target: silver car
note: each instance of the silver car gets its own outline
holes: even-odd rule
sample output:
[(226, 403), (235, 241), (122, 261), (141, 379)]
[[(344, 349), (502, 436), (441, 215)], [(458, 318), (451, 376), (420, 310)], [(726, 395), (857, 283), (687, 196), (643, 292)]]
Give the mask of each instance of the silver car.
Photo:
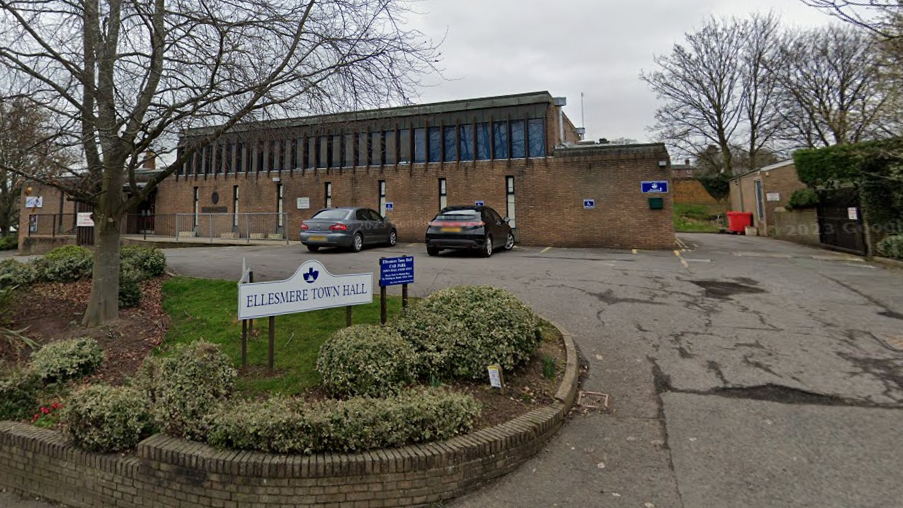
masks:
[(359, 252), (365, 245), (382, 244), (393, 246), (397, 243), (397, 231), (394, 225), (374, 210), (368, 208), (354, 207), (320, 209), (310, 219), (303, 221), (300, 233), (300, 241), (312, 252), (316, 252), (322, 247), (341, 247), (348, 248), (355, 252)]

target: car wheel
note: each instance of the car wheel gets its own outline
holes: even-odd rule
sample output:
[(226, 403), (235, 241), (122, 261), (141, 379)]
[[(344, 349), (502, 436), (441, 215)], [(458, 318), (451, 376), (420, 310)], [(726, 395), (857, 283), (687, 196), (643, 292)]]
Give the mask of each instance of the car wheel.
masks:
[(307, 249), (311, 252), (317, 252), (320, 248), (319, 246), (311, 245), (307, 245)]
[(515, 240), (513, 233), (509, 231), (507, 235), (506, 243), (504, 247), (504, 249), (509, 251), (513, 249), (514, 248)]
[(493, 251), (493, 241), (491, 235), (487, 235), (482, 249), (481, 250), (481, 256), (487, 258), (491, 256)]
[(363, 238), (360, 233), (356, 233), (352, 241), (351, 250), (354, 252), (360, 252), (363, 247)]
[(427, 254), (430, 256), (435, 256), (439, 254), (440, 250), (437, 248), (431, 247), (427, 247)]
[(395, 246), (397, 242), (397, 234), (395, 230), (392, 230), (389, 235), (388, 245), (391, 247)]

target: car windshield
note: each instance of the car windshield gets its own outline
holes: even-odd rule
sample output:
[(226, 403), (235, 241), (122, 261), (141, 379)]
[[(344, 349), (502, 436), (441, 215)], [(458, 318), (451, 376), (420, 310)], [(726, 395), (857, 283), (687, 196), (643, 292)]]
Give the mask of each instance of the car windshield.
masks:
[(328, 209), (317, 212), (311, 219), (317, 219), (338, 220), (343, 219), (348, 215), (348, 210), (340, 209)]
[(463, 209), (465, 210), (448, 210), (441, 212), (436, 216), (435, 220), (444, 221), (465, 221), (480, 220), (480, 213), (475, 210)]

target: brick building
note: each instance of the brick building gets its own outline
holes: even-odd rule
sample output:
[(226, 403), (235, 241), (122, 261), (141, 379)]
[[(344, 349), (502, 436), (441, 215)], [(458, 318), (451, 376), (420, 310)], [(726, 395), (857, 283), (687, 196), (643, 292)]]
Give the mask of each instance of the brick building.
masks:
[(730, 191), (731, 211), (753, 212), (753, 223), (758, 229), (760, 235), (771, 235), (774, 231), (778, 211), (783, 211), (794, 191), (807, 187), (799, 180), (793, 160), (786, 160), (733, 178), (730, 183)]
[[(670, 179), (670, 159), (663, 144), (607, 145), (580, 143), (579, 131), (562, 112), (565, 100), (540, 92), (245, 124), (233, 129), (211, 146), (200, 148), (190, 160), (162, 183), (144, 207), (158, 218), (153, 228), (156, 235), (208, 235), (244, 238), (251, 233), (243, 214), (285, 214), (268, 226), (271, 234), (297, 239), (300, 223), (321, 208), (333, 206), (368, 206), (381, 212), (397, 225), (400, 242), (422, 242), (428, 222), (443, 205), (473, 204), (480, 201), (511, 218), (520, 244), (532, 245), (664, 249), (674, 246), (671, 195), (652, 196), (641, 193), (641, 181)], [(202, 129), (185, 132), (179, 146), (187, 147), (207, 131)], [(180, 216), (179, 225), (162, 217)]]

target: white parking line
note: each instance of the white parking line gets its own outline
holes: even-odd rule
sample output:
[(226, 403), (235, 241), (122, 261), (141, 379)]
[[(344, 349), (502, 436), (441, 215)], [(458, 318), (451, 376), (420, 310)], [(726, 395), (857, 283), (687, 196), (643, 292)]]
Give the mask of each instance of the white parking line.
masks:
[(540, 252), (542, 255), (542, 253), (546, 253), (548, 251), (552, 249), (552, 247), (550, 246), (548, 247), (547, 247)]

